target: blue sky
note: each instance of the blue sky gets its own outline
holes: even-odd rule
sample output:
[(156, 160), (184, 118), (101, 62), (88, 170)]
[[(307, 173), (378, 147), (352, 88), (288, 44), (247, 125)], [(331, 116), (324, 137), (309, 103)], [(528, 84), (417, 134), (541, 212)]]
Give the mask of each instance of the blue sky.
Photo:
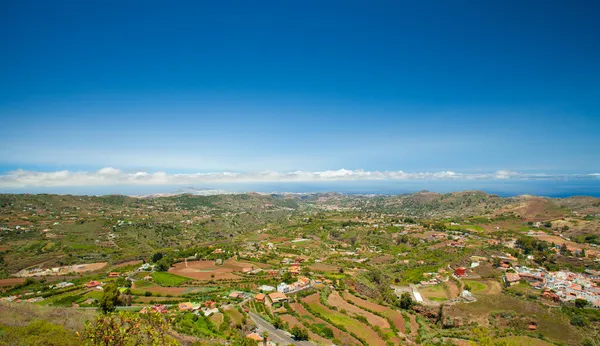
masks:
[[(17, 1), (0, 3), (0, 79), (0, 190), (34, 191), (47, 187), (59, 192), (71, 186), (150, 184), (214, 184), (233, 181), (199, 176), (179, 178), (175, 174), (237, 172), (243, 181), (351, 180), (472, 181), (551, 178), (588, 180), (592, 186), (600, 185), (600, 149), (600, 40), (599, 3), (595, 1), (259, 1), (177, 2), (67, 1)], [(338, 172), (342, 169), (373, 174), (344, 175), (286, 174), (290, 172)], [(120, 173), (97, 177), (97, 172), (109, 166)], [(256, 177), (256, 173), (273, 170), (279, 174)], [(459, 175), (422, 175), (450, 171)], [(381, 176), (373, 172), (408, 172)], [(151, 176), (164, 171), (168, 178)], [(148, 179), (136, 175), (146, 171)]]

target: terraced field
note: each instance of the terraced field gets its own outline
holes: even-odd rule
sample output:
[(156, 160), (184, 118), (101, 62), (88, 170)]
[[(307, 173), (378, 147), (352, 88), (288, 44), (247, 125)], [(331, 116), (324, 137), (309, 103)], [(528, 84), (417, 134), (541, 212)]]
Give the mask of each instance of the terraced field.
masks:
[(319, 298), (319, 294), (313, 294), (313, 295), (303, 298), (303, 301), (314, 311), (319, 313), (323, 316), (327, 316), (333, 323), (343, 326), (348, 330), (354, 332), (359, 337), (369, 342), (369, 345), (379, 345), (383, 346), (386, 345), (385, 341), (374, 331), (370, 327), (359, 321), (346, 315), (322, 305)]
[(188, 291), (188, 287), (164, 287), (152, 284), (148, 285), (148, 282), (134, 282), (131, 288), (134, 293), (141, 294), (148, 292), (158, 294), (171, 295), (175, 296), (184, 294)]
[(313, 315), (308, 311), (299, 303), (292, 303), (291, 306), (298, 314), (301, 318), (306, 319), (312, 323), (316, 323), (323, 324), (327, 326), (332, 329), (334, 334), (334, 338), (340, 340), (343, 345), (362, 345), (359, 341), (346, 332), (342, 331), (336, 327), (325, 321)]
[(356, 306), (364, 308), (380, 313), (385, 316), (389, 318), (397, 329), (404, 333), (406, 329), (404, 320), (402, 314), (397, 310), (392, 309), (388, 307), (380, 305), (358, 297), (346, 291), (341, 295), (345, 300), (353, 302)]
[(373, 314), (358, 307), (354, 305), (350, 304), (340, 296), (339, 292), (334, 291), (328, 296), (328, 301), (329, 305), (336, 307), (341, 310), (342, 309), (346, 310), (351, 316), (356, 315), (365, 317), (371, 325), (379, 326), (381, 328), (390, 328), (389, 322), (385, 319), (379, 316)]
[[(294, 326), (298, 326), (302, 328), (306, 328), (300, 321), (293, 316), (288, 314), (285, 314), (280, 316), (280, 317), (284, 322), (288, 323), (290, 329), (294, 327)], [(308, 329), (309, 336), (310, 340), (318, 344), (319, 345), (331, 345), (332, 341), (329, 340), (324, 338)]]

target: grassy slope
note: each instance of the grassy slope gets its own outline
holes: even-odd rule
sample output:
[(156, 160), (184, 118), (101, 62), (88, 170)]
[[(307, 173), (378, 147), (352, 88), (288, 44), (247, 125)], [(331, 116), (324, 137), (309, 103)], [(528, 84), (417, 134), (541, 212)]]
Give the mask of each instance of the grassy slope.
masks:
[(185, 277), (165, 272), (155, 272), (151, 274), (154, 282), (162, 286), (171, 287), (180, 285), (187, 281), (191, 280)]

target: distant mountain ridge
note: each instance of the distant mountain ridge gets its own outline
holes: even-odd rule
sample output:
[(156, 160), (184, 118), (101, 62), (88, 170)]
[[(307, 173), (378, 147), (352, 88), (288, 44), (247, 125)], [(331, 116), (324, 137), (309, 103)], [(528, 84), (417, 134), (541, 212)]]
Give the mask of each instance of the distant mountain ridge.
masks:
[(56, 200), (60, 205), (70, 200), (76, 205), (90, 203), (116, 203), (126, 205), (149, 199), (156, 199), (188, 207), (205, 205), (217, 208), (222, 211), (263, 210), (269, 206), (276, 206), (295, 209), (320, 208), (343, 210), (359, 210), (371, 212), (397, 214), (420, 218), (446, 218), (476, 216), (496, 217), (500, 215), (510, 215), (527, 220), (559, 219), (573, 213), (581, 215), (600, 215), (600, 198), (582, 196), (563, 198), (554, 198), (525, 195), (513, 197), (502, 197), (481, 191), (462, 191), (442, 194), (437, 192), (421, 191), (416, 193), (396, 195), (356, 194), (345, 194), (336, 192), (316, 193), (278, 193), (234, 192), (217, 189), (188, 187), (169, 193), (130, 196), (114, 195), (94, 197), (90, 196), (50, 195), (0, 195), (0, 201), (31, 201), (50, 199)]

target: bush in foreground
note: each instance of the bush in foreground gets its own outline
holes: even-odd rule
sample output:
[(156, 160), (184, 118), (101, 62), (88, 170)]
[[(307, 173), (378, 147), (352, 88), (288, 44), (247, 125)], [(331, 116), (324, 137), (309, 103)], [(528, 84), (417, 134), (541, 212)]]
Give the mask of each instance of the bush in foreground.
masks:
[(158, 313), (153, 313), (145, 315), (128, 312), (120, 312), (98, 316), (95, 321), (86, 323), (85, 331), (83, 335), (86, 345), (95, 346), (118, 346), (141, 345), (178, 345), (178, 341), (166, 334), (169, 327), (166, 321), (162, 315)]

